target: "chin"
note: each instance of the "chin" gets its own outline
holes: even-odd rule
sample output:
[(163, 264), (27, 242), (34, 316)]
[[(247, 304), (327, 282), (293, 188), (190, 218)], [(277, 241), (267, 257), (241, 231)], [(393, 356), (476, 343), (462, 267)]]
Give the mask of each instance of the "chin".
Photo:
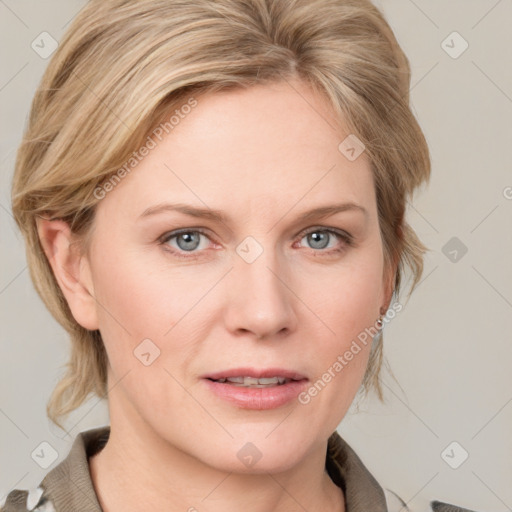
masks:
[[(266, 426), (260, 432), (253, 428), (249, 433), (240, 433), (229, 439), (222, 440), (210, 438), (206, 441), (215, 447), (214, 451), (204, 450), (197, 455), (207, 464), (223, 471), (244, 474), (259, 474), (284, 472), (299, 464), (306, 455), (307, 446), (304, 442), (304, 438), (297, 433), (295, 435), (284, 429), (280, 432), (276, 431), (269, 435), (272, 430)], [(230, 429), (231, 434), (235, 433)]]
[(246, 452), (240, 460), (236, 454), (234, 457), (220, 452), (214, 455), (214, 467), (219, 470), (240, 474), (264, 474), (271, 473), (273, 474), (285, 472), (300, 464), (301, 457), (296, 450), (289, 451), (269, 452), (263, 451), (257, 452), (245, 447)]

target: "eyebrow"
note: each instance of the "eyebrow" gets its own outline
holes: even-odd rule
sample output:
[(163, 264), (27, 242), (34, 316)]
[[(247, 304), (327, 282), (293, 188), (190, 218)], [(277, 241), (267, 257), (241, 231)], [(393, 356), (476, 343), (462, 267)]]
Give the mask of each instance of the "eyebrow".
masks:
[[(170, 204), (172, 203), (160, 203), (143, 211), (139, 218), (140, 220), (148, 217), (166, 212), (179, 212), (183, 214), (198, 218), (207, 219), (223, 223), (228, 224), (230, 219), (226, 214), (219, 210), (214, 210), (207, 208), (201, 208), (186, 204), (180, 203)], [(347, 202), (343, 203), (333, 204), (317, 207), (302, 213), (297, 220), (301, 222), (328, 217), (337, 213), (351, 211), (359, 211), (368, 217), (368, 211), (362, 206), (353, 202)]]

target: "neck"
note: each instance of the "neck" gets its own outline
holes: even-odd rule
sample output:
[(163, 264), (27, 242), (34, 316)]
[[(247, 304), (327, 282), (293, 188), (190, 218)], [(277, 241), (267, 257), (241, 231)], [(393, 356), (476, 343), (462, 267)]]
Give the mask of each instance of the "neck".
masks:
[(127, 421), (116, 423), (111, 416), (111, 428), (109, 440), (103, 450), (89, 459), (91, 478), (103, 512), (133, 512), (151, 509), (194, 512), (205, 510), (209, 512), (237, 512), (241, 509), (251, 512), (288, 512), (300, 510), (329, 510), (345, 512), (343, 491), (333, 483), (325, 469), (326, 443), (307, 456), (299, 466), (283, 472), (256, 474), (226, 472), (206, 464), (164, 441), (145, 424), (136, 424)]

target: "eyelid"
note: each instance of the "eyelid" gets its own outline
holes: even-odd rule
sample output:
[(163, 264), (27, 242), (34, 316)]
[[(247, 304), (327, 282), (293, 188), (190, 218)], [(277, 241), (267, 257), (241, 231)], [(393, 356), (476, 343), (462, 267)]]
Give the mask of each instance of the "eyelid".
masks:
[(169, 231), (165, 233), (158, 238), (158, 241), (163, 244), (167, 243), (171, 239), (176, 237), (183, 233), (196, 232), (202, 234), (211, 240), (211, 236), (208, 234), (208, 230), (201, 228), (189, 227), (191, 228), (180, 228), (175, 230)]
[[(320, 231), (334, 234), (341, 238), (344, 243), (349, 246), (354, 245), (354, 239), (352, 235), (346, 231), (338, 228), (317, 225), (317, 226), (308, 227), (301, 231), (295, 238), (299, 241), (310, 233)], [(167, 242), (183, 233), (196, 232), (202, 234), (211, 241), (212, 241), (209, 231), (203, 228), (195, 227), (189, 227), (185, 228), (179, 228), (165, 233), (157, 239), (161, 245), (165, 246)], [(192, 251), (189, 256), (184, 256), (188, 251), (180, 251), (174, 248), (170, 248), (166, 247), (164, 250), (184, 258), (193, 258), (205, 251), (194, 252)], [(314, 252), (323, 252), (326, 254), (330, 254), (344, 250), (341, 248), (330, 248), (332, 249), (315, 251), (315, 249), (310, 249)]]
[(338, 228), (323, 226), (312, 226), (314, 227), (307, 228), (300, 232), (297, 236), (301, 238), (313, 232), (319, 231), (330, 232), (336, 234), (344, 239), (352, 241), (354, 237), (349, 233), (344, 230)]
[(175, 257), (185, 260), (194, 260), (200, 257), (200, 252), (190, 252), (187, 256), (187, 251), (181, 251), (167, 245), (167, 242), (183, 233), (195, 232), (199, 233), (203, 235), (211, 241), (212, 241), (211, 237), (208, 234), (208, 230), (202, 228), (189, 227), (185, 228), (179, 228), (175, 230), (169, 231), (160, 236), (158, 239), (159, 244), (162, 246), (163, 250)]

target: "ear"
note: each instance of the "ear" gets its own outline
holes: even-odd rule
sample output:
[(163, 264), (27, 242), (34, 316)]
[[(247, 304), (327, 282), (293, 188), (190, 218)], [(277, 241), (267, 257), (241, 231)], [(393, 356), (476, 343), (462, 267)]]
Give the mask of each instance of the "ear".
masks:
[(38, 235), (55, 277), (62, 292), (76, 321), (83, 327), (89, 330), (99, 329), (90, 264), (86, 256), (81, 254), (79, 241), (71, 231), (67, 223), (59, 219), (53, 220), (37, 217), (37, 224)]

